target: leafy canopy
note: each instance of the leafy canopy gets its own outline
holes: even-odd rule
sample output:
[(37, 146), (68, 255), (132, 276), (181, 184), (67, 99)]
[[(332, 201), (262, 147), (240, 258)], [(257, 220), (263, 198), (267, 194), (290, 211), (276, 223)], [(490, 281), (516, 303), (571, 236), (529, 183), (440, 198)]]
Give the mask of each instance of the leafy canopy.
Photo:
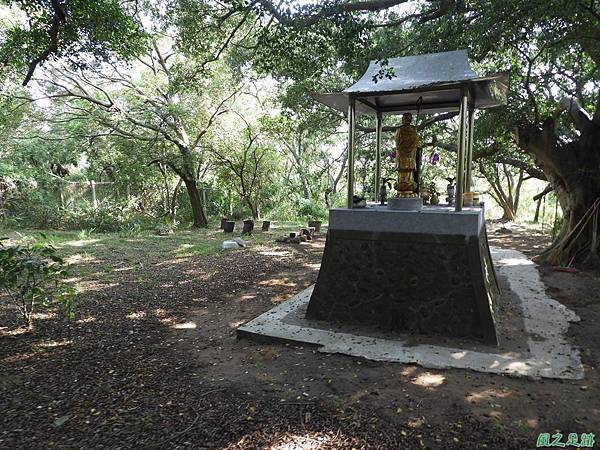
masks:
[(137, 2), (122, 2), (118, 0), (1, 0), (0, 4), (12, 9), (17, 16), (26, 17), (26, 20), (20, 20), (0, 22), (0, 70), (11, 73), (24, 74), (23, 85), (27, 85), (38, 66), (52, 58), (65, 58), (77, 67), (85, 67), (96, 60), (107, 60), (113, 56), (126, 59), (139, 52), (145, 46), (145, 34), (142, 30), (140, 22), (135, 16), (137, 11)]

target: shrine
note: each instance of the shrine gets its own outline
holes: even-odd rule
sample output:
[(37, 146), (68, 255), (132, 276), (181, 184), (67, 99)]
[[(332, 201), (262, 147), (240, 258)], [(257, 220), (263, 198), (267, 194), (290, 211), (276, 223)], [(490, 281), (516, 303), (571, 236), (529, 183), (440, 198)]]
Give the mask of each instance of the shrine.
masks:
[[(364, 75), (354, 84), (341, 93), (310, 94), (317, 100), (348, 115), (348, 186), (347, 209), (330, 209), (328, 233), (320, 272), (307, 309), (307, 318), (343, 323), (357, 323), (400, 332), (458, 337), (477, 340), (496, 345), (495, 305), (498, 289), (487, 241), (483, 208), (463, 206), (463, 192), (470, 191), (475, 109), (495, 107), (505, 103), (508, 87), (507, 74), (482, 77), (471, 69), (465, 50), (447, 52), (389, 59), (385, 69), (394, 75), (380, 77), (381, 64), (373, 60)], [(459, 112), (457, 183), (454, 207), (423, 207), (418, 192), (414, 161), (417, 142), (416, 132), (411, 124), (412, 115), (419, 112), (430, 113)], [(376, 164), (375, 185), (379, 187), (381, 176), (381, 131), (384, 116), (403, 114), (403, 124), (396, 133), (397, 170), (396, 197), (389, 199), (387, 206), (370, 205), (365, 208), (354, 208), (354, 162), (356, 117), (360, 114), (370, 114), (376, 117)]]

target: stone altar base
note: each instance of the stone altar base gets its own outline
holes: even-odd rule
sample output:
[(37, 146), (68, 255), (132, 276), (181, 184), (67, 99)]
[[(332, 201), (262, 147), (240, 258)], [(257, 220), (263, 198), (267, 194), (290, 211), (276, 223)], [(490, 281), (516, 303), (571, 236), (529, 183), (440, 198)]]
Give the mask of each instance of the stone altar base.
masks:
[(330, 211), (330, 223), (321, 267), (307, 310), (307, 318), (335, 323), (360, 324), (374, 326), (387, 331), (472, 339), (495, 345), (497, 341), (495, 326), (495, 300), (498, 294), (498, 288), (488, 248), (482, 209), (474, 208), (458, 213), (446, 208), (427, 208), (421, 211), (405, 211), (371, 208), (362, 210), (334, 209)]
[(238, 328), (237, 332), (238, 338), (247, 338), (260, 342), (286, 342), (315, 345), (321, 353), (336, 353), (380, 361), (418, 364), (424, 367), (437, 369), (457, 368), (529, 378), (583, 379), (584, 373), (579, 352), (567, 339), (566, 334), (571, 322), (579, 321), (577, 315), (563, 305), (547, 296), (535, 264), (518, 251), (492, 248), (491, 252), (496, 268), (501, 291), (498, 301), (497, 334), (499, 345), (490, 346), (476, 341), (387, 332), (363, 325), (335, 324), (328, 322), (306, 319), (306, 311), (313, 288), (307, 289)]
[(388, 209), (392, 210), (411, 211), (417, 211), (421, 210), (423, 206), (423, 202), (421, 197), (409, 198), (401, 198), (396, 197), (388, 199), (387, 204)]

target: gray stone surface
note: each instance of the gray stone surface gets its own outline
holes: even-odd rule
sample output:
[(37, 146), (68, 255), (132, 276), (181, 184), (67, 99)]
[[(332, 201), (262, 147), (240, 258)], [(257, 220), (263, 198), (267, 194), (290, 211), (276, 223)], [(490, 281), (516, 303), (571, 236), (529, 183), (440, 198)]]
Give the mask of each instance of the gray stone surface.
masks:
[(422, 198), (419, 197), (415, 198), (389, 198), (387, 206), (389, 210), (410, 211), (420, 211), (423, 206)]
[[(515, 310), (525, 327), (521, 344), (526, 350), (519, 352), (496, 349), (484, 346), (477, 349), (467, 345), (445, 346), (420, 343), (416, 344), (408, 337), (376, 337), (358, 332), (352, 327), (340, 327), (334, 330), (326, 323), (304, 319), (300, 322), (288, 320), (292, 316), (303, 317), (301, 310), (306, 308), (313, 288), (307, 289), (251, 321), (238, 328), (238, 337), (270, 342), (275, 341), (297, 342), (319, 346), (319, 352), (338, 353), (380, 361), (415, 363), (428, 368), (457, 368), (522, 377), (535, 378), (582, 379), (584, 374), (579, 352), (567, 339), (566, 334), (571, 322), (579, 322), (579, 317), (566, 307), (547, 296), (535, 264), (518, 251), (492, 248), (492, 256), (499, 276), (508, 280), (510, 288), (520, 307)], [(509, 339), (514, 340), (516, 335), (510, 335)]]
[(494, 321), (495, 299), (498, 291), (489, 254), (485, 233), (474, 236), (421, 233), (401, 233), (329, 229), (319, 273), (306, 314), (308, 318), (334, 323), (361, 324), (378, 327), (384, 330), (470, 339), (497, 344)]
[(329, 214), (329, 229), (410, 233), (424, 233), (452, 235), (478, 236), (484, 225), (484, 209), (477, 207), (465, 208), (460, 212), (455, 212), (453, 207), (424, 207), (419, 211), (406, 211), (390, 210), (385, 206), (370, 206), (362, 209), (348, 209), (344, 208), (330, 209)]

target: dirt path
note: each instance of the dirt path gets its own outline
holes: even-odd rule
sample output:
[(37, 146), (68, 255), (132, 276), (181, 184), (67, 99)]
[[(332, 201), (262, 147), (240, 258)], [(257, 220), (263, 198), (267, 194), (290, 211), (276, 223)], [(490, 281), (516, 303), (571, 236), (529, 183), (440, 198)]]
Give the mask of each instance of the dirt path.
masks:
[[(90, 247), (61, 245), (78, 266), (78, 280), (83, 291), (78, 321), (67, 326), (57, 318), (40, 319), (35, 334), (0, 338), (0, 448), (94, 448), (327, 449), (354, 448), (511, 449), (534, 448), (539, 432), (594, 433), (600, 437), (600, 377), (596, 368), (599, 358), (600, 281), (589, 274), (562, 274), (546, 268), (541, 270), (552, 296), (575, 310), (583, 320), (571, 333), (583, 350), (587, 378), (581, 382), (532, 381), (460, 370), (433, 371), (416, 366), (373, 362), (339, 355), (324, 355), (311, 348), (281, 345), (262, 345), (235, 338), (235, 327), (315, 282), (324, 239), (310, 245), (258, 244), (244, 250), (218, 255), (176, 257), (169, 244), (142, 241), (125, 245), (107, 238)], [(530, 231), (515, 230), (510, 236), (490, 231), (490, 240), (497, 245), (530, 247), (540, 242)], [(7, 311), (0, 314), (0, 323), (7, 323)]]

